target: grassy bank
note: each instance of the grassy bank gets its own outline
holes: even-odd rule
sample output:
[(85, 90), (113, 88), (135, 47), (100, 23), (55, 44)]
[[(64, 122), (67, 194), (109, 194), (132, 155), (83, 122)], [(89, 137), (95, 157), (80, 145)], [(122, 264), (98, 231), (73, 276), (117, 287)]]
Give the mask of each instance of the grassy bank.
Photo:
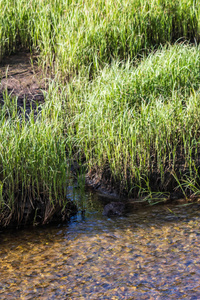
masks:
[(142, 61), (136, 68), (129, 63), (115, 63), (105, 68), (93, 82), (85, 83), (81, 78), (69, 93), (70, 105), (70, 110), (75, 112), (75, 131), (71, 130), (71, 139), (75, 136), (75, 148), (81, 150), (91, 169), (94, 167), (106, 176), (106, 170), (110, 170), (110, 175), (121, 191), (137, 193), (140, 188), (144, 188), (155, 191), (169, 191), (178, 185), (172, 173), (179, 178), (198, 176), (199, 160), (199, 130), (200, 126), (199, 115), (200, 93), (199, 95), (200, 69), (200, 61), (199, 48), (186, 45), (179, 45), (158, 51)]
[(2, 60), (7, 55), (25, 48), (37, 53), (40, 66), (53, 72), (55, 77), (46, 94), (45, 102), (37, 113), (31, 112), (28, 118), (22, 108), (20, 113), (15, 100), (6, 95), (0, 111), (0, 146), (1, 150), (0, 169), (1, 225), (6, 227), (10, 222), (25, 223), (34, 220), (39, 223), (50, 221), (56, 213), (59, 218), (67, 214), (66, 184), (69, 161), (78, 160), (91, 175), (97, 174), (101, 180), (117, 188), (119, 192), (137, 197), (147, 193), (172, 192), (178, 184), (183, 193), (190, 191), (199, 193), (199, 165), (200, 95), (199, 88), (200, 78), (199, 19), (199, 1), (145, 1), (141, 0), (127, 1), (80, 1), (48, 0), (16, 1), (8, 0), (0, 3), (0, 56)]

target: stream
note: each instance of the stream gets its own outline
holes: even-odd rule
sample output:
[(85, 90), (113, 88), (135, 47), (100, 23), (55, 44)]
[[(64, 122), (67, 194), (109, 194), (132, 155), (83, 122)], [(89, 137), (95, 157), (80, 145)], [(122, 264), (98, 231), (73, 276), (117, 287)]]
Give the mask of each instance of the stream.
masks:
[(8, 230), (0, 232), (0, 299), (92, 299), (196, 299), (200, 299), (200, 249), (199, 245), (200, 237), (200, 204), (184, 205), (163, 205), (148, 207), (138, 210), (132, 210), (122, 217), (116, 217), (110, 218), (102, 216), (103, 204), (105, 197), (95, 194), (90, 191), (86, 192), (80, 202), (80, 195), (76, 196), (69, 190), (71, 197), (76, 197), (85, 213), (81, 213), (71, 219), (68, 224), (35, 228), (30, 228), (18, 230)]

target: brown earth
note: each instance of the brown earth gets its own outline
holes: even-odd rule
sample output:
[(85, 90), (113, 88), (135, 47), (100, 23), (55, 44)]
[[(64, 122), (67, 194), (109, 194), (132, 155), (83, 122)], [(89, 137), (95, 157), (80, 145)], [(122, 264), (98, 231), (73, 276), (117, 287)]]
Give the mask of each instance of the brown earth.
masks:
[(26, 52), (22, 52), (6, 57), (1, 61), (0, 66), (0, 81), (1, 79), (0, 88), (0, 102), (3, 102), (3, 95), (7, 90), (7, 94), (12, 97), (17, 97), (17, 103), (19, 107), (24, 107), (24, 100), (26, 104), (26, 111), (29, 111), (32, 104), (33, 109), (35, 109), (37, 104), (43, 103), (44, 99), (44, 95), (43, 91), (47, 88), (47, 79), (43, 78), (43, 73), (41, 69), (39, 69), (37, 61), (37, 56), (31, 54)]

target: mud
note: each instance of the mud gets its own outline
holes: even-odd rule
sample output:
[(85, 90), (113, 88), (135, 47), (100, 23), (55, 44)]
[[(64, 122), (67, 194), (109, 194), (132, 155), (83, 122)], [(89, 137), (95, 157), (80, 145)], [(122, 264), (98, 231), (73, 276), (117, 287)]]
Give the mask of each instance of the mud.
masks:
[(44, 103), (44, 93), (43, 91), (47, 89), (47, 80), (44, 76), (42, 70), (38, 66), (37, 60), (37, 56), (26, 52), (21, 52), (10, 56), (3, 59), (0, 64), (0, 77), (1, 81), (0, 86), (0, 102), (4, 102), (4, 95), (5, 93), (12, 97), (17, 97), (17, 102), (18, 106), (24, 107), (24, 104), (26, 104), (26, 110), (30, 110), (31, 106), (34, 110), (38, 104)]

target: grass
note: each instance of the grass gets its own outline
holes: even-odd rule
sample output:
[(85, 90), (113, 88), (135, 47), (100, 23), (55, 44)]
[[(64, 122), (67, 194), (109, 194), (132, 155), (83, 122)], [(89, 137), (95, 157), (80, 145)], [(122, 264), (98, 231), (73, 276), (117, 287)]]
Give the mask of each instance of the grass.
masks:
[(34, 219), (38, 218), (42, 205), (46, 208), (46, 217), (59, 202), (61, 208), (66, 206), (66, 184), (69, 161), (78, 159), (90, 173), (96, 172), (101, 179), (117, 187), (119, 192), (138, 197), (145, 193), (169, 192), (175, 188), (178, 183), (184, 191), (192, 189), (197, 194), (199, 183), (199, 133), (200, 123), (199, 119), (200, 95), (199, 85), (200, 81), (199, 22), (199, 1), (186, 0), (166, 1), (156, 0), (152, 1), (134, 0), (113, 1), (49, 0), (42, 1), (38, 0), (22, 1), (7, 0), (0, 3), (0, 58), (25, 48), (37, 54), (40, 66), (54, 74), (55, 80), (51, 83), (47, 92), (45, 102), (35, 116), (33, 110), (27, 119), (24, 109), (19, 113), (15, 99), (11, 99), (6, 93), (0, 111), (1, 132), (0, 137), (0, 176), (1, 226), (7, 225), (13, 220), (22, 222), (27, 207), (34, 207)]
[(29, 47), (40, 52), (42, 58), (42, 62), (52, 66), (53, 61), (57, 67), (66, 77), (72, 71), (80, 72), (83, 66), (88, 68), (93, 73), (106, 63), (110, 63), (112, 59), (125, 60), (134, 58), (157, 48), (162, 44), (169, 43), (173, 43), (178, 40), (187, 40), (193, 42), (199, 40), (199, 1), (189, 0), (164, 1), (160, 0), (148, 1), (140, 0), (106, 1), (94, 0), (96, 1), (68, 0), (48, 0), (42, 1), (38, 0), (22, 1), (7, 0), (1, 2), (0, 7), (1, 14), (0, 23), (1, 57), (5, 54), (16, 50), (18, 46)]
[(87, 84), (80, 78), (76, 87), (69, 91), (70, 110), (75, 112), (74, 123), (70, 129), (72, 140), (76, 131), (74, 149), (82, 149), (83, 155), (91, 168), (95, 166), (100, 170), (110, 169), (112, 177), (121, 189), (131, 193), (135, 187), (149, 185), (154, 189), (166, 191), (175, 184), (168, 182), (169, 173), (176, 171), (191, 174), (192, 176), (194, 169), (198, 170), (199, 125), (199, 106), (200, 102), (199, 87), (199, 48), (186, 45), (179, 45), (160, 50), (146, 58), (136, 68), (129, 63), (123, 64), (115, 63), (103, 69), (97, 78)]
[[(1, 108), (0, 123), (0, 145), (1, 149), (0, 162), (1, 170), (0, 174), (1, 186), (1, 210), (5, 215), (0, 224), (5, 225), (11, 221), (16, 221), (20, 224), (24, 219), (24, 210), (30, 210), (30, 213), (37, 213), (36, 220), (41, 223), (43, 221), (42, 216), (42, 205), (46, 209), (49, 204), (55, 205), (57, 203), (64, 208), (67, 202), (66, 195), (66, 182), (67, 166), (66, 147), (62, 132), (64, 128), (60, 119), (61, 114), (61, 106), (58, 102), (51, 101), (47, 98), (44, 106), (41, 112), (35, 118), (33, 110), (27, 119), (25, 109), (20, 113), (15, 100), (5, 96), (4, 103)], [(40, 211), (35, 210), (39, 207)], [(17, 215), (13, 216), (12, 213)]]

